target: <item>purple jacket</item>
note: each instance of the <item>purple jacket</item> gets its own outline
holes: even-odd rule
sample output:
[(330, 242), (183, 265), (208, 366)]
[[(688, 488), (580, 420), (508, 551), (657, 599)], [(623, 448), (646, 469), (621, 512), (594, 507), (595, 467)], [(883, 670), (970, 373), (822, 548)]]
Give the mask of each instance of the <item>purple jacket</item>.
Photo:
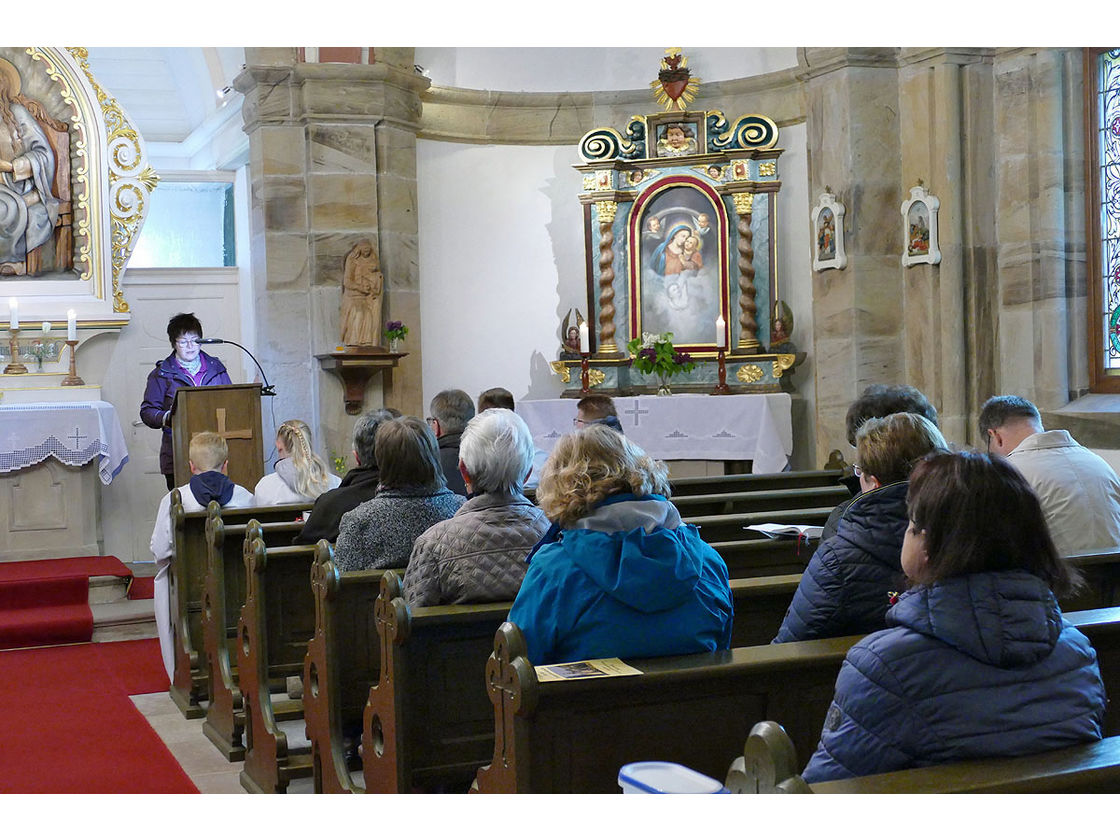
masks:
[[(163, 435), (160, 450), (160, 472), (165, 475), (174, 474), (171, 427), (163, 427), (163, 415), (171, 409), (178, 387), (195, 385), (177, 363), (173, 353), (157, 364), (148, 376), (139, 416), (144, 424), (154, 429), (162, 429)], [(224, 364), (218, 359), (200, 351), (206, 367), (201, 385), (223, 385), (232, 384)]]

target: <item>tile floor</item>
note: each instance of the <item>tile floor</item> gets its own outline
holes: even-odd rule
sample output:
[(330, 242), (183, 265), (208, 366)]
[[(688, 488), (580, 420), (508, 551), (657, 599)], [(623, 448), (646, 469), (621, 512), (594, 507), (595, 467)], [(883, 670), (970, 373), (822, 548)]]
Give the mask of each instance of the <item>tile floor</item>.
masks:
[[(202, 794), (246, 794), (238, 780), (244, 762), (228, 762), (203, 733), (202, 726), (205, 718), (185, 719), (166, 691), (152, 694), (132, 696), (133, 702)], [(313, 781), (309, 778), (295, 780), (289, 786), (288, 793), (313, 793)], [(288, 732), (289, 743), (293, 743), (296, 732)], [(302, 721), (292, 723), (302, 731)]]

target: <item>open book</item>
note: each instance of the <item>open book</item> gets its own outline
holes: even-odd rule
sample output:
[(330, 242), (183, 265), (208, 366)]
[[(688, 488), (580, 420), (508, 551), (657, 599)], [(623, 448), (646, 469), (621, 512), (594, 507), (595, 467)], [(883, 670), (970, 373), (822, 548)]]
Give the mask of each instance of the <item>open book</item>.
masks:
[(790, 524), (764, 523), (765, 524), (745, 526), (745, 529), (759, 531), (774, 539), (782, 537), (802, 537), (806, 539), (819, 539), (823, 531), (823, 526)]

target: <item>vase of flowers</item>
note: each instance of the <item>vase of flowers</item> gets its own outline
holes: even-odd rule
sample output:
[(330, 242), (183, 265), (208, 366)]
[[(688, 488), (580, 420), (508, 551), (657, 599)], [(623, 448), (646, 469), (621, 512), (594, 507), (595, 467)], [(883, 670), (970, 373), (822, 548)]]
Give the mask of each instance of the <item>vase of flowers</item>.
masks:
[(404, 325), (402, 321), (387, 321), (384, 333), (385, 337), (389, 340), (389, 350), (394, 353), (399, 352), (399, 343), (408, 333), (408, 327)]
[(672, 332), (657, 334), (645, 333), (639, 338), (634, 338), (626, 344), (632, 358), (631, 364), (644, 374), (648, 375), (655, 374), (659, 379), (658, 395), (671, 395), (670, 382), (672, 376), (678, 373), (692, 371), (696, 365), (689, 354), (677, 351), (672, 344)]

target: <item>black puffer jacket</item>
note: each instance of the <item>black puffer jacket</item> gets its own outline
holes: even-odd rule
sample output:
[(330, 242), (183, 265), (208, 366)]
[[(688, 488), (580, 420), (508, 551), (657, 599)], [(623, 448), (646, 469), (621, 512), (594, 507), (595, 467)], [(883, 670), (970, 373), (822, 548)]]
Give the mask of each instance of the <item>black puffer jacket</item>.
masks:
[(822, 541), (808, 565), (774, 642), (787, 642), (873, 632), (885, 628), (885, 615), (890, 605), (890, 593), (904, 590), (904, 578), (900, 563), (901, 548), (908, 521), (906, 502), (908, 481), (888, 485), (866, 493), (854, 500), (840, 520), (836, 534)]

